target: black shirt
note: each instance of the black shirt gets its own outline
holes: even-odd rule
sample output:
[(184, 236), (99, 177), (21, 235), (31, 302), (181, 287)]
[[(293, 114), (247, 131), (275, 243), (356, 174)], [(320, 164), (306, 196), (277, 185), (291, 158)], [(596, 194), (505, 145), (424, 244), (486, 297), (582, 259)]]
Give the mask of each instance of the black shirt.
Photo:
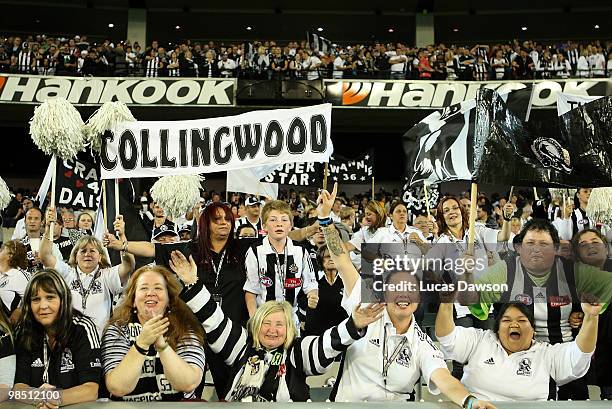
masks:
[(318, 271), (319, 300), (316, 309), (307, 308), (304, 336), (313, 335), (320, 335), (328, 329), (338, 324), (348, 317), (347, 313), (341, 305), (344, 290), (342, 281), (338, 274), (332, 284), (329, 283), (324, 272)]
[[(92, 320), (87, 317), (80, 315), (74, 317), (70, 330), (69, 341), (65, 348), (52, 350), (48, 349), (48, 383), (60, 389), (66, 389), (81, 385), (88, 382), (100, 383), (101, 375), (101, 366), (100, 343), (96, 327)], [(23, 383), (33, 387), (38, 387), (44, 383), (43, 376), (45, 363), (44, 354), (44, 335), (40, 333), (40, 341), (33, 346), (33, 351), (26, 351), (17, 339), (17, 361), (15, 379), (15, 383)]]
[[(211, 252), (214, 266), (210, 263), (201, 263), (201, 257), (198, 253), (197, 241), (155, 245), (156, 257), (156, 264), (170, 267), (169, 261), (171, 252), (177, 250), (184, 254), (187, 258), (192, 254), (198, 266), (198, 279), (202, 281), (210, 293), (220, 296), (222, 311), (233, 321), (242, 326), (246, 324), (248, 317), (243, 287), (246, 280), (246, 274), (244, 266), (244, 258), (249, 245), (253, 240), (242, 239), (234, 242), (234, 246), (239, 246), (233, 254), (238, 256), (232, 256), (230, 249), (226, 250), (224, 259), (221, 265), (221, 254)], [(218, 280), (214, 270), (220, 266)]]

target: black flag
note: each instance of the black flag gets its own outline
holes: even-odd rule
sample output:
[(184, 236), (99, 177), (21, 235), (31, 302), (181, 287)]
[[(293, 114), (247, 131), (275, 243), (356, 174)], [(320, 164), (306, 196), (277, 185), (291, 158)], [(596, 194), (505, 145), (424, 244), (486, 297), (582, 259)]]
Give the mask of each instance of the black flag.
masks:
[(303, 187), (317, 187), (321, 186), (323, 178), (323, 163), (305, 162), (303, 163), (288, 163), (281, 165), (271, 173), (261, 179), (262, 182), (273, 183), (284, 185)]
[(328, 177), (331, 177), (332, 181), (337, 182), (340, 184), (369, 184), (374, 174), (374, 155), (373, 150), (371, 150), (354, 159), (348, 159), (339, 155), (333, 155), (330, 159), (328, 170)]

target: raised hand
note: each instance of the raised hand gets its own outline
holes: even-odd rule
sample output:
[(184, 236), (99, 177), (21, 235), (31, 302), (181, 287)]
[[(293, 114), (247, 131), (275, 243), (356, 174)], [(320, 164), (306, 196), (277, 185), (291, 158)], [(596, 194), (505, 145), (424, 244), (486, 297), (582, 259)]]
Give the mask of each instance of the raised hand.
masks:
[(190, 254), (189, 260), (180, 252), (175, 250), (171, 253), (170, 266), (171, 268), (177, 275), (182, 282), (188, 285), (193, 284), (198, 281), (197, 272), (197, 265), (194, 260)]
[(357, 306), (354, 310), (352, 316), (356, 328), (360, 330), (366, 328), (370, 324), (376, 321), (381, 318), (384, 314), (385, 304), (378, 303), (376, 304), (370, 304), (363, 306), (365, 307)]
[(317, 200), (317, 212), (319, 217), (324, 218), (329, 217), (337, 194), (337, 189), (338, 185), (336, 181), (333, 189), (332, 194), (325, 190), (322, 190)]
[(594, 316), (598, 316), (603, 308), (603, 304), (601, 303), (588, 303), (583, 302), (581, 305), (582, 309), (586, 316), (587, 315)]

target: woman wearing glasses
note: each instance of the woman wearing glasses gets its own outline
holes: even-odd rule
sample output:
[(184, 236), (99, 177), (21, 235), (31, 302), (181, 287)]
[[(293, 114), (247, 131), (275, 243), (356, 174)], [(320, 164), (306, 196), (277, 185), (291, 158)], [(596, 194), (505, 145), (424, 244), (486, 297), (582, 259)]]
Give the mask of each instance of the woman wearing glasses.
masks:
[[(429, 260), (456, 260), (462, 258), (467, 249), (469, 224), (469, 210), (460, 203), (458, 198), (451, 196), (446, 196), (440, 200), (437, 209), (436, 216), (439, 229), (439, 237), (434, 246), (427, 254)], [(488, 265), (488, 255), (495, 255), (497, 251), (497, 243), (506, 242), (510, 239), (511, 217), (515, 206), (507, 202), (503, 209), (503, 215), (504, 221), (501, 230), (491, 229), (480, 223), (476, 223), (475, 228), (474, 258), (476, 266), (481, 266), (483, 271)], [(486, 329), (490, 329), (493, 324), (492, 320), (480, 321), (470, 313), (469, 308), (455, 302), (455, 316), (457, 325), (465, 327), (472, 327)], [(453, 363), (453, 374), (457, 379), (461, 379), (463, 366), (457, 362)], [(475, 277), (480, 273), (478, 267), (475, 271)], [(434, 271), (441, 276), (445, 271)]]
[[(55, 209), (50, 207), (47, 211), (45, 233), (42, 238), (40, 248), (40, 257), (45, 267), (54, 269), (60, 273), (69, 285), (71, 289), (75, 308), (93, 319), (98, 330), (98, 335), (101, 336), (109, 318), (112, 306), (113, 296), (121, 293), (130, 273), (134, 270), (135, 263), (133, 255), (122, 253), (122, 264), (115, 266), (111, 266), (101, 242), (93, 236), (85, 236), (77, 241), (70, 255), (68, 263), (58, 259), (52, 253), (52, 243), (50, 239), (50, 224), (56, 220), (56, 214)], [(115, 223), (115, 229), (120, 235), (125, 241), (125, 224), (120, 215)]]

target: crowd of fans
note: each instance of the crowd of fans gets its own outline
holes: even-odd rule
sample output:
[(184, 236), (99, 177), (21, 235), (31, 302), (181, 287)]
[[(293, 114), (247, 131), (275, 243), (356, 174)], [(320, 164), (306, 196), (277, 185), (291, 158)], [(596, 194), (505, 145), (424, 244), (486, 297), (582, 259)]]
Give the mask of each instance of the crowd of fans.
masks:
[(401, 43), (382, 43), (342, 45), (330, 45), (323, 51), (305, 41), (293, 41), (282, 45), (271, 40), (229, 44), (186, 40), (166, 46), (154, 40), (147, 46), (127, 41), (114, 43), (110, 40), (91, 42), (84, 36), (69, 38), (53, 38), (42, 35), (0, 37), (0, 72), (47, 75), (97, 76), (192, 77), (234, 77), (254, 79), (287, 79), (362, 78), (482, 81), (487, 80), (612, 77), (612, 41), (599, 41), (580, 43), (573, 41), (551, 44), (535, 41), (512, 41), (504, 43), (469, 46), (437, 44), (421, 48)]
[[(206, 365), (211, 371), (218, 397), (232, 401), (305, 400), (310, 396), (304, 378), (325, 371), (341, 353), (346, 359), (331, 397), (344, 401), (415, 399), (411, 387), (421, 376), (458, 405), (493, 408), (486, 400), (588, 399), (587, 383), (601, 387), (601, 398), (612, 398), (610, 371), (611, 311), (602, 312), (594, 297), (612, 298), (608, 244), (612, 231), (586, 215), (591, 189), (581, 188), (565, 201), (541, 191), (516, 189), (512, 195), (479, 193), (477, 201), (475, 259), (483, 259), (483, 271), (476, 270), (477, 282), (508, 281), (522, 302), (507, 304), (494, 293), (482, 292), (479, 301), (442, 301), (435, 327), (442, 353), (420, 328), (425, 312), (435, 313), (438, 305), (422, 298), (420, 305), (403, 293), (386, 303), (386, 318), (379, 322), (383, 306), (359, 307), (363, 293), (359, 271), (368, 251), (361, 244), (398, 244), (404, 257), (430, 257), (441, 251), (446, 259), (464, 255), (470, 206), (467, 191), (456, 197), (445, 193), (428, 213), (414, 210), (401, 201), (399, 190), (355, 195), (282, 191), (277, 201), (242, 194), (221, 192), (203, 191), (200, 199), (185, 215), (171, 220), (146, 191), (114, 222), (114, 231), (94, 238), (94, 216), (89, 210), (38, 208), (32, 199), (17, 191), (3, 214), (3, 242), (0, 252), (0, 336), (0, 363), (0, 384), (22, 388), (47, 384), (80, 392), (45, 401), (47, 409), (108, 396), (116, 400), (179, 400), (200, 398)], [(395, 372), (372, 378), (370, 372), (380, 375), (379, 359), (360, 361), (360, 357), (377, 354), (391, 327), (417, 357), (399, 355)], [(549, 292), (554, 307), (535, 308), (530, 297), (556, 279), (549, 291), (562, 283), (561, 273), (590, 298), (591, 304), (578, 305)], [(420, 276), (403, 272), (390, 273), (385, 284), (404, 274), (404, 280), (434, 283), (450, 271), (433, 269)], [(277, 371), (286, 386), (250, 370), (261, 359), (263, 371)], [(136, 224), (145, 232), (144, 240), (127, 239)], [(510, 277), (509, 268), (532, 279), (533, 285)], [(482, 371), (499, 380), (487, 383), (475, 375)], [(539, 375), (531, 388), (523, 388), (521, 382), (531, 381), (532, 372)], [(63, 358), (67, 349), (74, 351), (69, 366)], [(454, 360), (452, 377), (443, 359)], [(48, 347), (54, 363), (46, 373)], [(395, 251), (378, 249), (392, 260)], [(150, 383), (151, 373), (164, 381)], [(16, 365), (5, 358), (16, 354)], [(185, 285), (181, 291), (173, 274)], [(37, 365), (44, 350), (45, 364)], [(487, 317), (495, 310), (496, 322)], [(502, 265), (508, 278), (498, 273)]]

